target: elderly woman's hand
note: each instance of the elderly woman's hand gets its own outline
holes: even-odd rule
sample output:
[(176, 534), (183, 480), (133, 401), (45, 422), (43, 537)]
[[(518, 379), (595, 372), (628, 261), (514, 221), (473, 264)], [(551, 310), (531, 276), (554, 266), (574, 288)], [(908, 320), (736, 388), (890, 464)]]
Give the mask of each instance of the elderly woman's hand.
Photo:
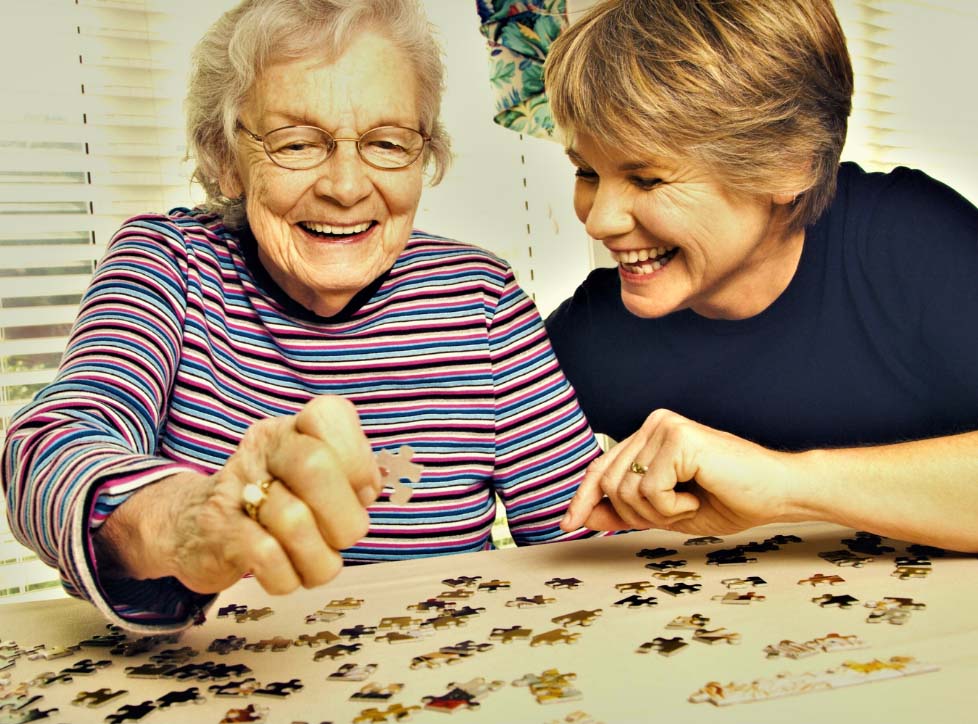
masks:
[[(105, 543), (114, 543), (112, 554), (126, 575), (142, 578), (174, 576), (190, 589), (202, 593), (218, 592), (232, 585), (250, 571), (268, 592), (278, 594), (322, 584), (336, 576), (343, 566), (339, 551), (352, 546), (368, 532), (369, 519), (366, 507), (375, 500), (381, 489), (380, 472), (353, 405), (341, 397), (325, 396), (312, 400), (296, 415), (264, 420), (252, 425), (224, 466), (210, 477), (181, 473), (140, 491), (109, 517), (104, 527), (114, 523)], [(243, 507), (242, 491), (250, 483), (273, 480), (253, 520)]]
[(700, 535), (731, 533), (762, 524), (793, 519), (789, 497), (790, 455), (769, 450), (734, 436), (691, 421), (673, 412), (659, 409), (652, 413), (638, 431), (611, 449), (591, 465), (561, 524), (564, 530), (574, 530), (582, 525), (595, 530), (662, 528)]

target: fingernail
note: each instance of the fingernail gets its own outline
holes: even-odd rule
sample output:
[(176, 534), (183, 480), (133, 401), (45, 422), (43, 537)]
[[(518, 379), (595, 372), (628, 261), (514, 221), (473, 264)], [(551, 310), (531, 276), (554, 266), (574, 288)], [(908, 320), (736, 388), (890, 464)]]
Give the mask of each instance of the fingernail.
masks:
[(378, 495), (373, 489), (368, 487), (369, 488), (361, 488), (358, 493), (358, 497), (361, 503), (365, 507), (369, 507), (377, 499)]

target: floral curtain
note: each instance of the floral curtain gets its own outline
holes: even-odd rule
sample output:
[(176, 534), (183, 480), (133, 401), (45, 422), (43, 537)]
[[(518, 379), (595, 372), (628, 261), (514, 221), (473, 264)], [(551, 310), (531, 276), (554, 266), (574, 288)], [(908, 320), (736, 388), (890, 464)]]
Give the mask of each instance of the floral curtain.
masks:
[(543, 64), (551, 44), (567, 25), (566, 0), (476, 0), (481, 23), (480, 31), (486, 39), (490, 50), (490, 81), (495, 98), (495, 123), (518, 132), (549, 139), (555, 129), (543, 83)]

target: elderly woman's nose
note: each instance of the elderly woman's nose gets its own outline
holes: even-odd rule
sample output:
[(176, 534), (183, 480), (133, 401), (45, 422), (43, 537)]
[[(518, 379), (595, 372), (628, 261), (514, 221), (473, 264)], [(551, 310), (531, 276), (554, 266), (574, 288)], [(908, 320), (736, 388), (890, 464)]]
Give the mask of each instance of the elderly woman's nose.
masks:
[(370, 194), (373, 186), (369, 176), (370, 169), (360, 157), (354, 144), (340, 143), (330, 157), (318, 168), (319, 176), (316, 183), (316, 191), (319, 195), (330, 197), (342, 205), (351, 206)]
[(629, 203), (622, 193), (607, 186), (599, 187), (592, 196), (586, 213), (585, 224), (586, 230), (591, 237), (597, 239), (602, 239), (623, 234), (631, 230), (634, 224)]

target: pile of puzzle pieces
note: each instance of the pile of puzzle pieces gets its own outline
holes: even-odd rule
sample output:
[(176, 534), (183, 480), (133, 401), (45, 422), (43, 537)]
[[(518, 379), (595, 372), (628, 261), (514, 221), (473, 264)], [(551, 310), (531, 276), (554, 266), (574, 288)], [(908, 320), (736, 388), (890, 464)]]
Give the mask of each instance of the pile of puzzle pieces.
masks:
[[(602, 649), (617, 666), (616, 656), (654, 653), (665, 657), (745, 645), (743, 634), (719, 624), (727, 613), (771, 606), (767, 580), (757, 575), (726, 575), (712, 592), (706, 569), (694, 570), (675, 548), (640, 549), (631, 560), (638, 571), (606, 591), (590, 591), (588, 607), (566, 606), (566, 599), (589, 584), (577, 577), (541, 576), (530, 590), (513, 591), (512, 581), (467, 574), (442, 579), (418, 601), (405, 601), (404, 609), (370, 620), (362, 616), (364, 600), (353, 595), (331, 600), (298, 620), (310, 627), (304, 634), (249, 636), (245, 633), (265, 625), (276, 614), (272, 608), (230, 603), (217, 608), (215, 617), (243, 635), (226, 633), (211, 640), (203, 656), (174, 635), (132, 636), (114, 628), (69, 646), (22, 648), (12, 641), (0, 641), (0, 724), (22, 724), (75, 712), (99, 710), (98, 720), (113, 724), (135, 722), (178, 706), (195, 708), (209, 701), (227, 700), (230, 705), (220, 722), (264, 722), (274, 713), (275, 702), (321, 690), (291, 675), (260, 679), (237, 655), (277, 657), (298, 654), (330, 669), (318, 678), (331, 690), (322, 699), (340, 698), (357, 704), (356, 724), (404, 721), (430, 712), (489, 711), (504, 690), (526, 689), (530, 706), (572, 703), (586, 698), (576, 672), (550, 667), (514, 676), (480, 669), (486, 676), (456, 676), (437, 691), (411, 691), (404, 681), (414, 673), (491, 659), (503, 647), (509, 654), (525, 645), (566, 662), (559, 650), (602, 638), (602, 625), (612, 617), (630, 616), (641, 622), (664, 621), (661, 627), (631, 641), (605, 643)], [(819, 671), (768, 676), (741, 683), (711, 681), (689, 697), (691, 703), (709, 702), (719, 706), (769, 699), (931, 672), (937, 668), (904, 655), (883, 660), (849, 661)], [(820, 571), (797, 581), (804, 605), (832, 616), (869, 609), (865, 622), (904, 626), (927, 606), (907, 595), (881, 595), (864, 603), (844, 590), (844, 576)], [(849, 633), (830, 633), (800, 643), (789, 639), (756, 647), (759, 660), (798, 659), (871, 647), (862, 637)], [(846, 569), (863, 568), (896, 551), (877, 536), (860, 533), (841, 542), (846, 548), (819, 553), (821, 561)], [(801, 542), (796, 536), (774, 536), (763, 541), (708, 551), (699, 560), (718, 568), (748, 566), (788, 545)], [(910, 546), (904, 555), (895, 555), (894, 586), (911, 586), (929, 573), (939, 550)], [(381, 454), (379, 462), (402, 505), (407, 494), (395, 484), (417, 472), (404, 466), (411, 451)], [(696, 601), (681, 615), (656, 619), (661, 597), (666, 601)], [(47, 669), (14, 684), (12, 674), (19, 661), (44, 662)], [(118, 669), (130, 686), (99, 686), (101, 672)], [(368, 657), (395, 663), (402, 674), (378, 680), (379, 663), (363, 661)], [(585, 712), (578, 710), (555, 722), (601, 724)], [(688, 547), (718, 546), (722, 539), (707, 537), (686, 540)], [(170, 689), (151, 696), (141, 684), (151, 680)], [(63, 686), (72, 688), (54, 707), (44, 703)], [(478, 626), (489, 609), (495, 614), (491, 625)], [(711, 617), (689, 610), (712, 605)], [(83, 679), (96, 684), (78, 688)], [(810, 596), (818, 589), (832, 592)]]

